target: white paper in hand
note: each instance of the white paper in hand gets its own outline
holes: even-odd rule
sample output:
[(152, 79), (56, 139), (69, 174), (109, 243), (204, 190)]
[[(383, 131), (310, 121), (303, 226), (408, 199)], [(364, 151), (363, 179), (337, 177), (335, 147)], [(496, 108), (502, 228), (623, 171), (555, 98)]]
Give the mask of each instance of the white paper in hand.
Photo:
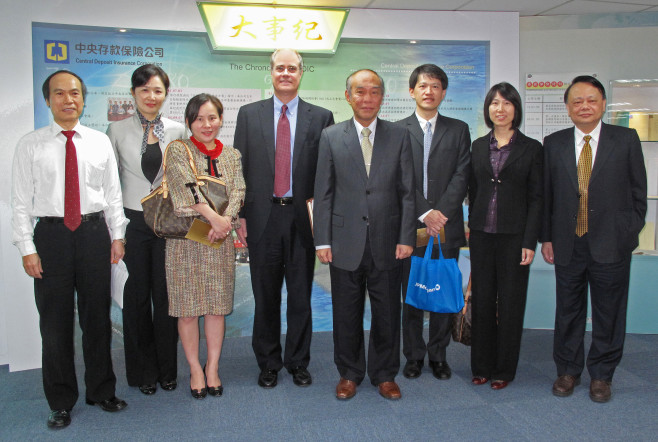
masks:
[(125, 284), (128, 278), (128, 271), (126, 266), (123, 260), (121, 260), (116, 264), (112, 264), (111, 269), (111, 296), (114, 301), (118, 304), (121, 309), (123, 309), (123, 293)]

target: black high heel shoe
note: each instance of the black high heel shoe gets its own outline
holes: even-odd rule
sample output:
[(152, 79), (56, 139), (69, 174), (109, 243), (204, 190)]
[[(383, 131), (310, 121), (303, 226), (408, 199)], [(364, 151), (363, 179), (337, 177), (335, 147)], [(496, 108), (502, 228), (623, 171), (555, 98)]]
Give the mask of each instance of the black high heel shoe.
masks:
[[(206, 387), (204, 387), (198, 390), (194, 389), (190, 389), (192, 397), (196, 399), (202, 399), (206, 397), (208, 391)], [(192, 375), (190, 375), (190, 383), (191, 381)], [(204, 378), (205, 376), (205, 369), (204, 371)]]
[[(224, 386), (220, 385), (217, 387), (210, 386), (206, 385), (208, 394), (215, 397), (218, 397), (222, 396), (223, 392), (223, 387)], [(206, 365), (204, 365), (204, 376), (206, 369)]]

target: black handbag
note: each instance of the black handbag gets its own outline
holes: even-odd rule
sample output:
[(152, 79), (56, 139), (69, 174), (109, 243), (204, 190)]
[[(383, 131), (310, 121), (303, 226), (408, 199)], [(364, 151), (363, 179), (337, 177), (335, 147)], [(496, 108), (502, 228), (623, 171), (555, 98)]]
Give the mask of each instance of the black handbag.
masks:
[(452, 337), (455, 342), (461, 343), (467, 346), (471, 345), (471, 289), (471, 280), (469, 276), (469, 280), (464, 299), (464, 305), (463, 309), (454, 315), (453, 320)]
[[(145, 221), (157, 236), (168, 238), (184, 238), (195, 219), (201, 216), (179, 216), (175, 213), (173, 204), (169, 195), (169, 188), (167, 180), (166, 157), (170, 144), (165, 151), (163, 162), (163, 173), (162, 184), (141, 200)], [(187, 140), (177, 140), (185, 145), (189, 160), (189, 164), (197, 180), (196, 184), (212, 209), (222, 216), (228, 205), (228, 196), (225, 183), (217, 177), (199, 174)]]

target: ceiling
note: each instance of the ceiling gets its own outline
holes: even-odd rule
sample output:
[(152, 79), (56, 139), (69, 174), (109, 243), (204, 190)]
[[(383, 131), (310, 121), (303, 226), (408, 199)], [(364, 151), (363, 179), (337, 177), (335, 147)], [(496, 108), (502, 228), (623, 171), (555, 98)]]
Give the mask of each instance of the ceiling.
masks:
[(565, 15), (631, 13), (649, 11), (658, 12), (658, 0), (285, 0), (277, 1), (255, 0), (226, 0), (232, 3), (265, 4), (271, 4), (295, 6), (336, 7), (374, 9), (429, 10), (442, 11), (488, 11), (519, 12), (521, 17), (530, 16), (542, 16)]

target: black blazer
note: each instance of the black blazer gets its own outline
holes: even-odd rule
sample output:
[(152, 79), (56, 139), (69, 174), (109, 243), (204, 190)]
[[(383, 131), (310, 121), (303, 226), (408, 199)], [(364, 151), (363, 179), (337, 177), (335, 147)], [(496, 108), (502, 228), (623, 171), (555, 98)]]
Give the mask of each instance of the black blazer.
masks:
[[(411, 135), (411, 140), (415, 177), (415, 211), (416, 219), (431, 209), (440, 210), (448, 219), (445, 228), (445, 248), (457, 248), (466, 244), (462, 205), (467, 191), (470, 158), (469, 151), (471, 141), (468, 126), (463, 121), (439, 115), (433, 133), (428, 164), (428, 198), (424, 197), (423, 190), (424, 170), (423, 165), (424, 143), (424, 133), (414, 112), (412, 115), (396, 123), (408, 129)], [(425, 227), (423, 223), (417, 222), (417, 228)]]
[(469, 188), (469, 226), (471, 230), (484, 231), (488, 207), (495, 183), (498, 187), (497, 202), (497, 233), (514, 234), (523, 234), (522, 247), (535, 250), (541, 225), (543, 190), (542, 184), (543, 162), (541, 143), (524, 135), (519, 131), (510, 153), (500, 172), (496, 183), (489, 155), (490, 133), (473, 142), (471, 156), (471, 170)]
[[(244, 178), (246, 183), (246, 192), (244, 206), (239, 216), (246, 218), (248, 240), (258, 242), (263, 233), (271, 212), (274, 181), (274, 165), (275, 147), (273, 98), (271, 98), (242, 106), (238, 112), (234, 142), (234, 147), (241, 152)], [(299, 98), (292, 169), (293, 193), (293, 203), (295, 210), (295, 224), (306, 248), (313, 248), (313, 242), (306, 200), (312, 197), (317, 162), (319, 141), (322, 130), (334, 122), (333, 115), (329, 110), (308, 103)]]
[[(641, 143), (635, 130), (603, 123), (588, 189), (588, 232), (587, 236), (592, 257), (596, 262), (609, 263), (620, 261), (638, 245), (638, 236), (644, 225), (647, 206), (647, 179)], [(554, 263), (567, 266), (572, 255), (579, 202), (574, 127), (547, 136), (544, 141), (544, 210), (540, 242), (553, 242)]]

